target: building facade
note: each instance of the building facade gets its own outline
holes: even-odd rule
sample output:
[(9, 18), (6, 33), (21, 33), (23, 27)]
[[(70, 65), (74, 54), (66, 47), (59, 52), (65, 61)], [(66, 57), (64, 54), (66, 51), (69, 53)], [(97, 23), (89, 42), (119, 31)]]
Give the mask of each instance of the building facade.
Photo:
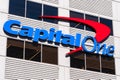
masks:
[[(119, 47), (120, 39), (120, 32), (119, 28), (120, 24), (120, 0), (0, 0), (0, 48), (0, 80), (120, 80), (120, 45)], [(86, 49), (90, 52), (86, 52), (85, 50), (75, 52), (71, 55), (67, 56), (65, 54), (76, 49), (77, 41), (78, 36), (79, 38), (78, 44), (81, 45), (86, 36), (90, 36), (94, 38), (99, 33), (93, 29), (89, 24), (83, 21), (87, 21), (88, 20), (98, 23), (106, 25), (110, 30), (110, 34), (106, 37), (104, 41), (100, 41), (100, 45), (104, 46), (100, 48), (96, 47), (94, 52), (91, 50), (95, 47), (94, 40), (87, 40), (85, 44)], [(79, 23), (74, 21), (72, 18), (80, 19), (84, 22)], [(112, 53), (113, 57), (106, 54), (104, 56), (104, 50), (109, 53)], [(104, 31), (102, 34), (103, 36), (108, 33), (105, 32), (105, 28), (97, 30)], [(56, 18), (45, 18), (45, 16), (53, 16)], [(71, 19), (71, 20), (67, 20), (64, 18)], [(96, 25), (91, 25), (94, 26)], [(97, 51), (98, 48), (98, 53)], [(115, 49), (113, 50), (110, 49)]]

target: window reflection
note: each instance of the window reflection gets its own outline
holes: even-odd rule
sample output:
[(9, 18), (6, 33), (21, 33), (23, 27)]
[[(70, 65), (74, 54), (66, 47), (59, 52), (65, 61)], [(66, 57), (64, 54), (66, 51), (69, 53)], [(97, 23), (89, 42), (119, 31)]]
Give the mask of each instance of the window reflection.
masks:
[(8, 38), (7, 41), (7, 56), (17, 58), (23, 59), (23, 50), (24, 42), (19, 40), (12, 39)]
[(42, 61), (46, 63), (57, 64), (58, 64), (58, 51), (57, 47), (47, 46), (48, 45), (43, 45), (43, 52), (42, 57)]
[(101, 56), (102, 69), (103, 74), (104, 73), (115, 74), (115, 69), (114, 58), (105, 56)]
[(30, 60), (40, 62), (41, 60), (41, 45), (39, 44), (34, 44), (29, 42), (25, 42), (25, 58), (26, 60)]
[(88, 53), (86, 55), (86, 69), (89, 70), (96, 71), (100, 72), (100, 60), (99, 55)]
[[(84, 14), (83, 13), (79, 13), (72, 11), (70, 11), (70, 17), (78, 18), (83, 19), (84, 19)], [(84, 29), (84, 24), (79, 23), (71, 21), (70, 23), (70, 27), (74, 27), (80, 29)]]
[[(52, 6), (44, 5), (43, 8), (44, 8), (43, 11), (43, 15), (46, 16), (50, 16), (48, 15), (53, 16), (57, 16), (58, 14), (58, 8)], [(58, 24), (57, 23), (59, 22), (55, 19), (44, 19), (42, 20), (49, 22)]]
[[(98, 17), (86, 14), (85, 17), (85, 19), (90, 20), (92, 20), (98, 22)], [(86, 30), (91, 31), (95, 31), (87, 25), (86, 26)]]
[(38, 17), (42, 16), (42, 4), (29, 1), (27, 1), (27, 12), (26, 17), (39, 20), (41, 19)]
[(75, 54), (70, 57), (70, 66), (76, 68), (85, 69), (85, 63), (84, 54), (85, 56), (84, 52), (76, 52)]
[(111, 35), (113, 35), (113, 29), (112, 20), (107, 19), (103, 18), (100, 18), (100, 22), (108, 26), (111, 30), (110, 36)]
[(9, 13), (12, 14), (21, 16), (25, 16), (25, 0), (10, 0), (9, 3)]

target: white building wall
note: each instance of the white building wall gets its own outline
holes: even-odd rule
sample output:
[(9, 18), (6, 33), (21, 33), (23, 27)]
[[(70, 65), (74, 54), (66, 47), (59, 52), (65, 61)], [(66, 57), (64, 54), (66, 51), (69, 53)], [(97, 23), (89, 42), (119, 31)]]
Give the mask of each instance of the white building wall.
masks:
[[(114, 33), (115, 39), (114, 37), (115, 51), (115, 67), (116, 71), (117, 79), (118, 80), (120, 79), (120, 71), (119, 66), (120, 68), (119, 64), (120, 66), (120, 44), (119, 46), (120, 40), (120, 27), (119, 29), (120, 25), (120, 14), (119, 16), (120, 12), (120, 3), (113, 1), (112, 1), (113, 15), (113, 20), (114, 18), (113, 24), (114, 28), (113, 26)], [(119, 0), (117, 0), (117, 1), (118, 1)]]
[(119, 20), (120, 22), (120, 2), (118, 2), (112, 1), (112, 5), (113, 15), (113, 19), (115, 20)]
[(5, 63), (6, 49), (6, 42), (7, 38), (2, 35), (4, 35), (3, 30), (3, 26), (4, 22), (8, 19), (7, 14), (3, 14), (6, 13), (8, 13), (8, 5), (9, 7), (8, 3), (9, 5), (9, 0), (0, 0), (0, 80), (4, 80), (5, 78)]
[(0, 56), (0, 80), (4, 80), (5, 78), (5, 57)]
[[(114, 54), (115, 60), (115, 71), (117, 76), (117, 80), (120, 80), (120, 44), (119, 46), (120, 42), (120, 0), (113, 0), (112, 3), (113, 17), (113, 26), (114, 36), (114, 40), (115, 52), (115, 56)], [(118, 3), (118, 1), (119, 1), (119, 2)]]
[[(58, 65), (70, 67), (70, 58), (68, 57), (64, 57), (66, 56), (66, 52), (67, 54), (70, 50), (66, 48), (59, 47), (58, 50)], [(70, 73), (69, 68), (61, 67), (59, 69), (59, 80), (70, 80)], [(61, 21), (61, 22), (58, 23), (62, 25), (60, 25), (59, 26), (59, 30), (62, 30), (63, 34), (69, 34), (69, 27), (65, 27), (70, 25), (68, 24), (70, 23), (64, 22)], [(69, 10), (64, 9), (60, 8), (58, 8), (58, 13), (59, 11), (58, 15), (60, 16), (64, 16), (69, 17)], [(69, 7), (69, 0), (59, 0), (59, 6), (62, 7)], [(63, 25), (67, 25), (65, 26), (61, 26)]]
[(8, 10), (9, 6), (8, 8), (9, 4), (9, 0), (0, 0), (0, 11), (3, 12), (8, 13)]
[(120, 2), (120, 0), (114, 0), (112, 1)]

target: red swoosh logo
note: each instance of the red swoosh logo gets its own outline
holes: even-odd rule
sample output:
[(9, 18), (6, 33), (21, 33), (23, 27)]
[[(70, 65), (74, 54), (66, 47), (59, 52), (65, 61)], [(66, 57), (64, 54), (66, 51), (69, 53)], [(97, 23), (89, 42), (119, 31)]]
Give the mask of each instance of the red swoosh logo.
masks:
[[(96, 22), (91, 20), (86, 20), (78, 18), (65, 17), (57, 16), (41, 16), (41, 18), (47, 18), (54, 19), (58, 19), (62, 20), (71, 21), (75, 22), (82, 23), (89, 26), (90, 27), (95, 30), (96, 33), (95, 38), (97, 42), (102, 42), (103, 41), (109, 36), (110, 32), (111, 32), (109, 27), (101, 23)], [(82, 50), (82, 47), (78, 47), (80, 48), (77, 48), (74, 50), (66, 54), (69, 55), (70, 55), (74, 53)]]

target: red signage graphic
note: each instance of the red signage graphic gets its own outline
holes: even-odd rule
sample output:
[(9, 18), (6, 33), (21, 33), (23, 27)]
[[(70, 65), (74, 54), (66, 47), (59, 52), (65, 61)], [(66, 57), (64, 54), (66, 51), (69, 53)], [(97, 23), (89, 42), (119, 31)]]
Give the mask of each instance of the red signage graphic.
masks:
[[(96, 33), (95, 37), (96, 41), (100, 43), (101, 42), (103, 41), (109, 36), (110, 32), (111, 32), (109, 27), (101, 23), (96, 22), (91, 20), (86, 20), (78, 18), (67, 17), (55, 16), (42, 16), (39, 18), (45, 18), (54, 19), (58, 19), (63, 20), (76, 22), (81, 23), (87, 25), (93, 29), (94, 29), (95, 33)], [(80, 48), (77, 48), (74, 50), (66, 54), (69, 55), (74, 54), (74, 53), (82, 50), (82, 47), (78, 47)]]

